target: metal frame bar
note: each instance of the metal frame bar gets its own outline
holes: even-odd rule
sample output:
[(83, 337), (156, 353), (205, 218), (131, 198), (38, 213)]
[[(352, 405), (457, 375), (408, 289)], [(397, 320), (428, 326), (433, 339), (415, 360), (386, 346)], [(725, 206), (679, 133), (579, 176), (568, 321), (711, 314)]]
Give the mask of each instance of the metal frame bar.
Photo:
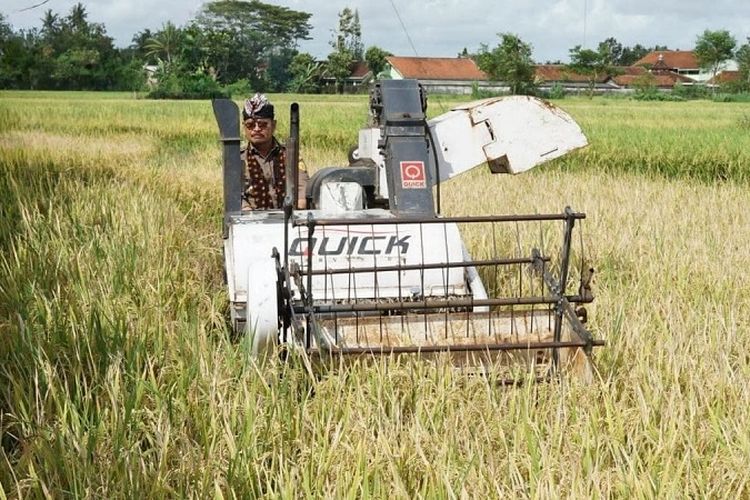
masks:
[[(389, 311), (417, 311), (425, 309), (462, 308), (469, 308), (485, 306), (508, 306), (558, 304), (562, 298), (556, 295), (549, 296), (479, 299), (467, 298), (416, 300), (412, 302), (401, 301), (397, 302), (382, 302), (343, 304), (313, 304), (311, 311), (317, 313), (364, 312)], [(593, 299), (579, 296), (564, 297), (568, 302), (581, 303), (593, 302)], [(306, 304), (293, 308), (298, 312), (308, 311), (308, 304)]]
[[(554, 341), (552, 342), (514, 343), (484, 344), (456, 345), (397, 346), (387, 347), (358, 347), (325, 349), (326, 354), (339, 355), (358, 355), (369, 354), (378, 355), (416, 353), (437, 353), (441, 352), (452, 353), (484, 352), (499, 351), (530, 350), (537, 350), (567, 348), (586, 348), (589, 343), (582, 341)], [(601, 340), (593, 340), (592, 346), (602, 346), (606, 343)], [(307, 350), (308, 354), (314, 354), (318, 349)]]
[[(404, 265), (375, 267), (359, 267), (355, 269), (350, 268), (338, 269), (311, 270), (313, 271), (301, 270), (301, 273), (305, 275), (309, 273), (315, 276), (321, 275), (360, 273), (385, 272), (420, 270), (457, 268), (476, 267), (508, 265), (525, 264), (532, 264), (536, 261), (535, 257), (523, 258), (493, 259), (486, 260), (439, 263), (415, 265)], [(550, 257), (542, 257), (543, 260), (550, 261)]]
[[(585, 213), (575, 213), (567, 206), (562, 214), (547, 214), (436, 218), (432, 217), (411, 217), (392, 219), (375, 218), (355, 219), (315, 219), (310, 212), (304, 219), (293, 217), (290, 209), (287, 221), (294, 227), (307, 227), (307, 246), (312, 249), (312, 239), (317, 226), (363, 226), (417, 224), (490, 223), (517, 222), (565, 221), (560, 258), (560, 279), (555, 281), (546, 264), (552, 260), (534, 248), (531, 257), (499, 258), (469, 261), (411, 265), (402, 264), (379, 267), (376, 261), (369, 267), (333, 269), (313, 269), (313, 252), (306, 252), (306, 269), (295, 270), (295, 281), (300, 289), (301, 299), (291, 305), (293, 315), (303, 314), (306, 318), (305, 349), (308, 354), (347, 355), (421, 353), (453, 353), (552, 350), (552, 362), (545, 379), (549, 379), (559, 368), (559, 348), (581, 348), (589, 356), (594, 346), (606, 345), (603, 340), (595, 340), (577, 317), (571, 303), (588, 303), (593, 301), (592, 296), (564, 295), (568, 273), (573, 229), (577, 220), (585, 219)], [(353, 314), (358, 322), (361, 313), (414, 312), (424, 315), (427, 322), (429, 313), (437, 311), (466, 310), (467, 314), (476, 307), (498, 306), (511, 308), (512, 315), (514, 306), (546, 305), (551, 306), (548, 312), (554, 316), (553, 337), (551, 341), (525, 342), (521, 341), (492, 344), (449, 344), (414, 346), (335, 347), (322, 344), (317, 318), (333, 316), (336, 320), (340, 314)], [(391, 302), (358, 302), (355, 295), (353, 303), (314, 302), (312, 295), (312, 276), (345, 274), (395, 272), (490, 266), (520, 266), (525, 264), (542, 280), (550, 295), (490, 298), (486, 299), (460, 298), (402, 300)], [(562, 341), (562, 322), (566, 320), (577, 339)], [(338, 330), (335, 334), (335, 342), (339, 343)], [(490, 310), (489, 321), (493, 317)]]
[[(530, 214), (486, 216), (440, 217), (418, 217), (382, 218), (359, 218), (355, 219), (343, 218), (326, 218), (314, 219), (316, 226), (327, 226), (346, 225), (350, 226), (367, 225), (418, 224), (474, 223), (489, 222), (513, 222), (536, 221), (566, 221), (570, 219), (581, 220), (587, 218), (585, 213), (571, 211), (560, 214)], [(292, 221), (293, 226), (308, 226), (308, 220), (297, 218)], [(571, 210), (568, 206), (565, 210)]]

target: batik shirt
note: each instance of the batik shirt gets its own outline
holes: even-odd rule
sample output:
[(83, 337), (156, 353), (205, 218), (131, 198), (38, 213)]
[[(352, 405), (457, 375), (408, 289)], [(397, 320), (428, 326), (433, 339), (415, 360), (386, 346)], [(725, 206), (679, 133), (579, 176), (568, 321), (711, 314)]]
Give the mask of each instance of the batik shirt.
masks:
[(272, 148), (268, 155), (264, 156), (250, 144), (242, 153), (244, 162), (244, 185), (242, 210), (262, 210), (277, 209), (282, 207), (286, 187), (285, 162), (285, 147), (274, 138)]

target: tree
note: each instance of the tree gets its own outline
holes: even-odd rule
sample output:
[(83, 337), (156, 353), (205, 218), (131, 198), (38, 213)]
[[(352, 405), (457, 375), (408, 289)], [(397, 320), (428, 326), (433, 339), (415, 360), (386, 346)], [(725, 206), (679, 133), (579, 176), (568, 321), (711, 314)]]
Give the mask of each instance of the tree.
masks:
[(11, 38), (14, 34), (11, 25), (7, 21), (4, 14), (0, 12), (0, 55), (2, 50), (5, 45)]
[(15, 34), (11, 26), (6, 20), (4, 15), (0, 12), (0, 88), (17, 88), (17, 82), (20, 76), (19, 72), (24, 53), (24, 48), (22, 43), (22, 39)]
[(326, 63), (326, 67), (325, 71), (328, 76), (334, 79), (337, 93), (344, 93), (344, 83), (346, 79), (351, 73), (351, 67), (355, 61), (351, 53), (347, 50), (343, 50), (341, 51), (334, 51), (329, 54)]
[(739, 68), (741, 79), (746, 90), (750, 90), (750, 37), (748, 37), (747, 42), (738, 49), (735, 55)]
[(326, 74), (335, 80), (336, 89), (338, 93), (343, 93), (345, 80), (351, 73), (352, 66), (357, 60), (361, 60), (363, 48), (361, 40), (361, 29), (358, 12), (346, 7), (339, 14), (338, 28), (334, 32), (330, 44), (333, 50), (328, 56), (326, 66)]
[(647, 55), (650, 51), (648, 48), (640, 44), (636, 44), (631, 47), (623, 47), (617, 64), (621, 66), (629, 66), (633, 64)]
[(41, 27), (17, 32), (3, 29), (4, 16), (0, 16), (0, 86), (5, 88), (48, 89), (74, 89), (109, 90), (129, 88), (137, 88), (142, 77), (141, 64), (132, 63), (133, 54), (131, 49), (116, 50), (103, 24), (90, 22), (84, 5), (78, 2), (65, 16), (47, 10), (40, 21)]
[(716, 30), (718, 31), (705, 30), (702, 35), (697, 37), (694, 51), (699, 64), (703, 68), (710, 69), (714, 80), (719, 69), (724, 62), (732, 57), (734, 49), (736, 45), (736, 39), (726, 30)]
[(48, 9), (45, 13), (42, 19), (42, 33), (48, 36), (56, 34), (60, 28), (60, 20), (58, 14), (53, 13), (51, 9)]
[(597, 51), (582, 48), (579, 44), (570, 51), (570, 58), (571, 62), (567, 66), (571, 71), (588, 77), (589, 92), (589, 96), (592, 97), (596, 83), (601, 78), (614, 72), (612, 65), (608, 62), (609, 54), (600, 47)]
[(358, 11), (345, 7), (339, 14), (339, 21), (338, 28), (334, 34), (334, 40), (331, 44), (334, 49), (338, 51), (346, 50), (350, 52), (354, 60), (362, 60), (364, 55), (363, 52), (363, 45), (361, 39), (361, 28)]
[(289, 67), (289, 71), (292, 78), (288, 86), (289, 92), (302, 93), (312, 93), (319, 90), (320, 66), (315, 60), (313, 56), (308, 53), (298, 53), (293, 58)]
[(477, 64), (492, 80), (501, 81), (509, 86), (512, 94), (524, 94), (533, 91), (535, 71), (533, 62), (531, 57), (532, 51), (531, 45), (524, 42), (516, 35), (509, 33), (502, 33), (497, 35), (501, 38), (500, 44), (491, 51), (483, 44), (477, 57)]
[(388, 64), (386, 58), (394, 55), (376, 46), (371, 46), (366, 50), (364, 57), (368, 68), (372, 74), (374, 79), (378, 78), (379, 74), (383, 72)]
[(33, 63), (28, 68), (26, 77), (28, 86), (35, 88), (56, 89), (86, 89), (95, 90), (115, 88), (123, 62), (118, 51), (114, 47), (112, 38), (107, 35), (104, 25), (89, 21), (87, 11), (82, 3), (76, 3), (64, 18), (47, 10), (42, 20), (42, 28), (39, 32), (34, 31), (27, 39), (28, 48), (33, 58)]
[(599, 43), (598, 46), (597, 51), (603, 55), (603, 57), (607, 64), (612, 65), (620, 65), (623, 52), (623, 46), (615, 38), (611, 37)]
[(146, 58), (154, 57), (164, 61), (169, 65), (171, 65), (175, 56), (180, 49), (183, 39), (182, 31), (171, 22), (169, 20), (155, 35), (145, 41), (144, 46)]
[(69, 15), (67, 18), (70, 27), (75, 31), (82, 31), (88, 29), (88, 20), (87, 22), (88, 15), (83, 4), (79, 2), (72, 7)]
[[(201, 59), (199, 64), (214, 69), (220, 81), (228, 83), (247, 78), (257, 90), (264, 90), (269, 84), (267, 77), (268, 69), (289, 54), (289, 50), (296, 50), (298, 41), (308, 39), (312, 26), (308, 23), (312, 14), (292, 10), (284, 7), (262, 3), (258, 0), (245, 1), (223, 0), (205, 4), (193, 23), (193, 41), (190, 47), (191, 59)], [(277, 86), (278, 82), (271, 82), (272, 86)]]

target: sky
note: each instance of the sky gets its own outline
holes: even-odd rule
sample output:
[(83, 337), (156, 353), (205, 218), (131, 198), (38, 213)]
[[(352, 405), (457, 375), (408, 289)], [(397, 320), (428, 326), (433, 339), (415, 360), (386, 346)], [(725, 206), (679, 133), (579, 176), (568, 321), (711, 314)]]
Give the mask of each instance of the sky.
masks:
[[(666, 45), (671, 49), (691, 50), (697, 37), (705, 30), (727, 29), (742, 45), (750, 36), (750, 0), (581, 0), (391, 0), (264, 0), (311, 14), (312, 40), (300, 42), (300, 49), (322, 59), (328, 54), (332, 30), (337, 24), (338, 12), (346, 7), (358, 10), (365, 47), (375, 45), (399, 56), (454, 57), (465, 48), (474, 53), (483, 42), (493, 48), (498, 42), (498, 33), (511, 32), (532, 46), (534, 59), (539, 62), (559, 60), (568, 62), (569, 49), (577, 45), (592, 48), (607, 37), (614, 37), (624, 45)], [(118, 47), (128, 46), (135, 33), (146, 28), (157, 31), (167, 20), (182, 26), (199, 11), (203, 2), (199, 0), (83, 0), (91, 21), (103, 23)], [(20, 11), (44, 0), (2, 0), (0, 10), (14, 29), (38, 27), (45, 9), (66, 15), (77, 0), (49, 0), (43, 5), (27, 11)]]

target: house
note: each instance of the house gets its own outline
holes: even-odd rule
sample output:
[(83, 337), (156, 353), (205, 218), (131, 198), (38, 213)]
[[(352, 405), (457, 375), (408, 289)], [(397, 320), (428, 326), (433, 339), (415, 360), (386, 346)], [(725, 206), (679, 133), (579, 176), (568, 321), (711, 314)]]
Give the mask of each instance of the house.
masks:
[(141, 67), (146, 76), (146, 83), (149, 89), (153, 89), (158, 83), (158, 79), (156, 75), (159, 68), (159, 65), (145, 64)]
[(725, 70), (718, 73), (707, 82), (709, 84), (721, 85), (735, 82), (739, 82), (741, 78), (741, 74), (739, 70), (731, 71), (733, 70)]
[(364, 60), (355, 62), (350, 75), (345, 82), (346, 85), (356, 88), (367, 84), (372, 78), (372, 74)]
[[(368, 91), (368, 85), (372, 78), (372, 74), (365, 61), (355, 61), (351, 67), (350, 73), (343, 82), (343, 91), (346, 93), (360, 93)], [(326, 88), (328, 92), (336, 92), (336, 79), (324, 73), (321, 79), (322, 84)], [(318, 61), (319, 67), (325, 66), (325, 61)]]
[(643, 83), (647, 82), (660, 89), (672, 89), (677, 84), (691, 84), (695, 82), (688, 76), (679, 74), (675, 72), (654, 70), (650, 71), (643, 66), (616, 67), (616, 74), (612, 78), (613, 83), (622, 88), (634, 88)]
[[(558, 85), (568, 91), (581, 91), (589, 89), (590, 79), (588, 75), (577, 73), (566, 66), (561, 64), (541, 64), (535, 66), (535, 82), (538, 88), (542, 90), (549, 90)], [(594, 86), (594, 91), (604, 91), (616, 89), (618, 87), (612, 84), (610, 75), (603, 74), (597, 76)]]
[[(711, 70), (699, 67), (700, 65), (694, 51), (667, 50), (663, 51), (653, 51), (634, 63), (634, 66), (640, 66), (648, 68), (650, 72), (656, 75), (663, 75), (672, 73), (690, 78), (690, 83), (707, 83), (713, 76)], [(719, 71), (737, 71), (738, 67), (736, 62), (732, 60), (727, 60), (720, 66)]]
[[(616, 67), (610, 74), (597, 75), (593, 88), (594, 92), (630, 92), (640, 84), (646, 82), (660, 89), (667, 90), (679, 85), (691, 85), (696, 83), (719, 84), (737, 79), (736, 63), (730, 60), (725, 63), (726, 70), (716, 75), (715, 83), (710, 73), (700, 69), (694, 51), (653, 51), (631, 66)], [(471, 58), (413, 57), (388, 56), (385, 70), (379, 75), (383, 78), (400, 79), (418, 79), (427, 90), (436, 93), (471, 94), (474, 88), (495, 93), (509, 92), (509, 87), (501, 82), (492, 82)], [(540, 64), (535, 66), (535, 84), (541, 91), (550, 91), (557, 86), (568, 92), (581, 92), (590, 90), (590, 76), (576, 72), (562, 64)], [(364, 61), (354, 65), (345, 85), (347, 91), (364, 91), (373, 78)]]
[(489, 82), (487, 75), (479, 69), (473, 59), (466, 58), (412, 57), (391, 56), (386, 58), (387, 66), (384, 72), (392, 79), (418, 79), (427, 90), (437, 93), (470, 94), (474, 85), (484, 90), (501, 91), (508, 89), (495, 83)]

